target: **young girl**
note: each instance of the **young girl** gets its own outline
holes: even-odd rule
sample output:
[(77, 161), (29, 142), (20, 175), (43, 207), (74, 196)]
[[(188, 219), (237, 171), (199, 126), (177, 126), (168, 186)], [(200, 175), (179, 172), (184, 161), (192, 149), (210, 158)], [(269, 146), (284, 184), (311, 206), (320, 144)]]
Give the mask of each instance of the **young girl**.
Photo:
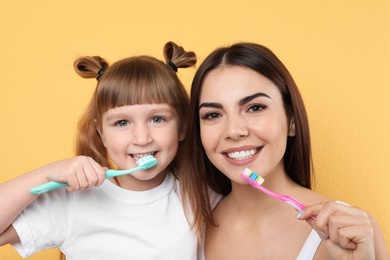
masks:
[[(196, 65), (196, 55), (192, 52), (187, 52), (181, 47), (169, 41), (164, 48), (165, 63), (152, 57), (146, 56), (132, 57), (118, 61), (110, 66), (105, 60), (99, 57), (83, 57), (75, 60), (75, 70), (83, 78), (98, 78), (97, 86), (87, 109), (80, 121), (76, 145), (77, 157), (49, 164), (0, 185), (0, 211), (2, 216), (0, 222), (0, 245), (11, 243), (24, 258), (46, 248), (59, 248), (70, 259), (196, 259), (197, 241), (196, 231), (188, 221), (183, 206), (177, 176), (177, 169), (182, 153), (182, 142), (185, 136), (185, 121), (187, 117), (189, 100), (187, 93), (176, 74), (177, 68), (184, 68)], [(157, 165), (147, 170), (106, 180), (104, 171), (108, 168), (129, 169), (137, 166), (136, 161), (146, 155), (153, 155), (158, 161)], [(49, 181), (67, 182), (69, 186), (65, 189), (58, 189), (38, 196), (29, 194), (30, 188)]]
[[(189, 119), (187, 126), (188, 145), (186, 151), (189, 159), (186, 166), (190, 180), (183, 179), (181, 185), (195, 189), (190, 193), (207, 195), (207, 186), (225, 196), (210, 215), (211, 208), (207, 199), (203, 199), (203, 211), (198, 210), (195, 214), (203, 215), (207, 221), (204, 255), (209, 259), (389, 259), (384, 239), (376, 221), (363, 210), (340, 203), (332, 202), (327, 198), (311, 190), (311, 151), (308, 121), (303, 101), (295, 83), (288, 71), (277, 57), (268, 49), (260, 45), (249, 43), (239, 43), (226, 48), (217, 49), (207, 57), (196, 73), (192, 86)], [(294, 208), (287, 204), (267, 195), (248, 184), (240, 175), (247, 167), (262, 176), (265, 180), (263, 186), (277, 193), (289, 195), (306, 205), (312, 205), (297, 214), (297, 218), (307, 220), (310, 225), (304, 221), (296, 221)], [(310, 216), (317, 216), (316, 221), (312, 220)], [(194, 182), (201, 186), (192, 186)]]

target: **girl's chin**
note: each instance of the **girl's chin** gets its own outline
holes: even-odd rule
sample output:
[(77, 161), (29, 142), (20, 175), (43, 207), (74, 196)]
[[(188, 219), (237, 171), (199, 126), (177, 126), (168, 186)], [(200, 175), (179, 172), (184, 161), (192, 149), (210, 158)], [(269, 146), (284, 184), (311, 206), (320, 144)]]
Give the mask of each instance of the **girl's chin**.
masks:
[(134, 178), (140, 181), (151, 181), (153, 180), (158, 176), (154, 174), (152, 175), (153, 174), (148, 174), (143, 172), (143, 173), (139, 174), (141, 173), (134, 174), (132, 175), (133, 177)]

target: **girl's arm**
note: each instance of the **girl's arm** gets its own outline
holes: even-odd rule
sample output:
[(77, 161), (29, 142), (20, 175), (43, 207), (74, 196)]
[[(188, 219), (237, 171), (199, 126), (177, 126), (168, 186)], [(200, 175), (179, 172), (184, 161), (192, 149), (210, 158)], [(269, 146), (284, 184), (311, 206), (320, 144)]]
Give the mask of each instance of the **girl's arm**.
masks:
[(20, 242), (20, 239), (16, 231), (12, 225), (10, 225), (0, 236), (0, 246), (2, 246), (8, 244), (12, 244)]
[[(298, 214), (299, 218), (307, 221), (320, 235), (327, 250), (332, 259), (390, 259), (389, 254), (384, 237), (377, 221), (369, 214), (364, 210), (338, 202), (328, 202), (306, 207), (304, 211)], [(309, 216), (317, 216), (315, 221)]]
[(31, 203), (39, 196), (30, 194), (31, 188), (49, 181), (66, 182), (70, 185), (65, 188), (69, 191), (73, 191), (80, 190), (95, 186), (101, 185), (105, 179), (105, 169), (103, 168), (90, 157), (82, 156), (78, 156), (46, 165), (4, 183), (0, 184), (0, 245), (8, 244), (14, 239), (13, 228), (9, 228), (17, 216)]

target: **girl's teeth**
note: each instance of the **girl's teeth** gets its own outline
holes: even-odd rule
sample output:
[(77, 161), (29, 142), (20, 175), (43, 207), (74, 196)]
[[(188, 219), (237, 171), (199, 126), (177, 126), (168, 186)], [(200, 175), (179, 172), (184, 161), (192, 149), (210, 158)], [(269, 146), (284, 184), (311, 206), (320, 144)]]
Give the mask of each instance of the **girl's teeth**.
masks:
[(132, 157), (137, 160), (145, 156), (149, 155), (153, 155), (153, 153), (149, 153), (147, 154), (133, 154), (133, 156)]
[(253, 149), (244, 151), (228, 153), (227, 156), (232, 159), (239, 160), (247, 159), (247, 158), (251, 157), (256, 153), (256, 149)]

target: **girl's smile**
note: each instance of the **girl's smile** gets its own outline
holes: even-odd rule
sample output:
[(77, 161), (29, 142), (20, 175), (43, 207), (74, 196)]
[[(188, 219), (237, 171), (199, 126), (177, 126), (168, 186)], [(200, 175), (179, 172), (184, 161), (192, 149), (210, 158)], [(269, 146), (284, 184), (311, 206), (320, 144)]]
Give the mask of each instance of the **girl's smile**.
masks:
[(112, 161), (117, 165), (119, 169), (129, 169), (137, 166), (136, 161), (146, 155), (153, 155), (158, 160), (158, 164), (154, 167), (145, 171), (137, 172), (131, 175), (122, 176), (119, 178), (126, 179), (127, 184), (130, 181), (135, 183), (134, 187), (145, 186), (149, 189), (158, 185), (164, 180), (167, 166), (172, 162), (176, 155), (179, 143), (184, 138), (184, 134), (179, 132), (179, 120), (173, 107), (167, 104), (142, 104), (140, 105), (130, 105), (113, 108), (103, 114), (101, 128), (99, 131), (103, 142), (109, 154)]
[(157, 153), (158, 152), (151, 152), (149, 153), (144, 153), (134, 154), (130, 154), (131, 157), (136, 161), (140, 159), (145, 156), (150, 155), (154, 156), (155, 158)]

